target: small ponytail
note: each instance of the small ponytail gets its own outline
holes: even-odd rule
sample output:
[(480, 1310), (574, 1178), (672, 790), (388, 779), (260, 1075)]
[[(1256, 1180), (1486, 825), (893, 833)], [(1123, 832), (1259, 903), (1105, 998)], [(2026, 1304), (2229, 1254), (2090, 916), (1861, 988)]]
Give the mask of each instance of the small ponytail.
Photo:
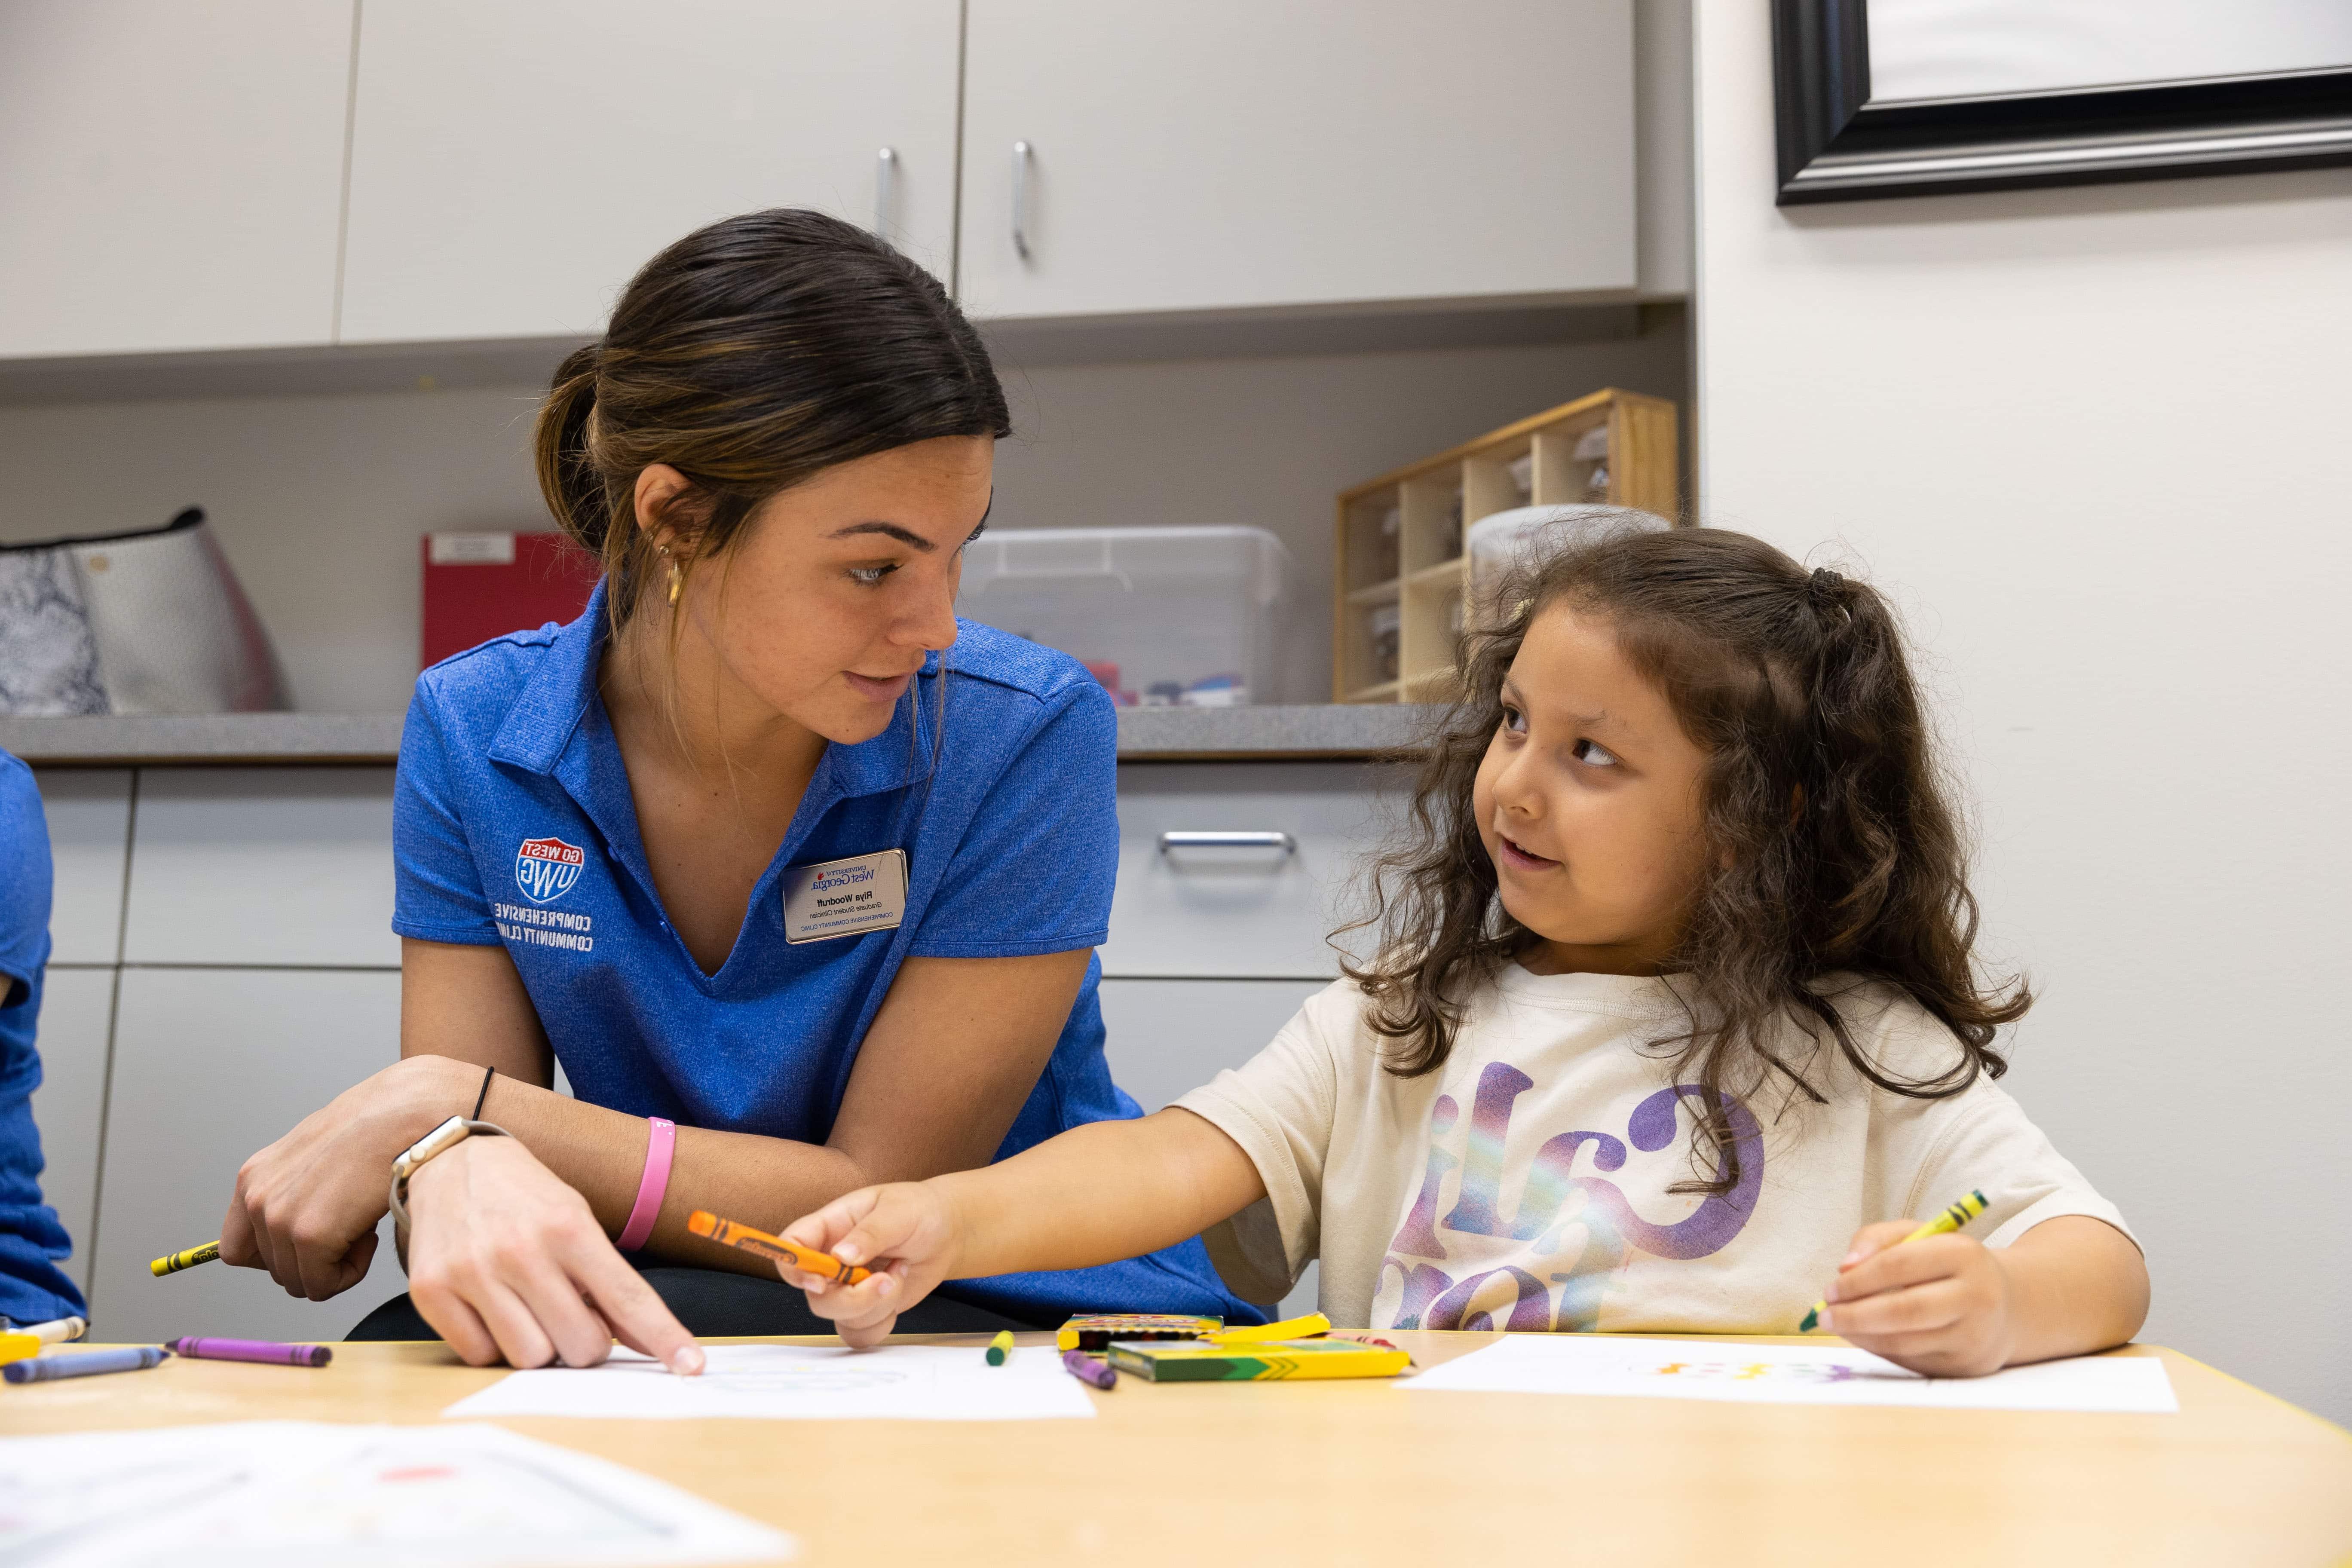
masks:
[(601, 557), (612, 523), (611, 507), (591, 454), (589, 425), (595, 406), (599, 345), (590, 344), (572, 352), (561, 363), (539, 413), (534, 430), (535, 468), (541, 493), (551, 513), (576, 544)]
[(533, 437), (534, 463), (541, 495), (552, 515), (572, 542), (597, 560), (608, 583), (606, 619), (615, 632), (635, 605), (650, 551), (638, 530), (627, 525), (622, 511), (634, 495), (634, 486), (617, 494), (596, 457), (594, 424), (604, 345), (593, 342), (572, 352), (559, 365), (537, 417)]

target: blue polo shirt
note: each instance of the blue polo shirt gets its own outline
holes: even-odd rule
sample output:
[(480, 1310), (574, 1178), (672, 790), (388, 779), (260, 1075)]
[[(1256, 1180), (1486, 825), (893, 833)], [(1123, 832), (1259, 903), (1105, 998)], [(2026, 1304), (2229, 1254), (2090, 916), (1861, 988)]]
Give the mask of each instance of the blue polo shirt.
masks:
[(69, 1255), (69, 1240), (54, 1210), (44, 1203), (38, 1182), (45, 1162), (29, 1100), (43, 1075), (35, 1038), (44, 976), (50, 948), (49, 921), (53, 880), (51, 852), (42, 803), (32, 773), (18, 758), (0, 751), (0, 1313), (22, 1323), (87, 1313), (79, 1289), (56, 1265)]
[[(821, 1144), (828, 1139), (863, 1039), (905, 958), (1025, 956), (1094, 947), (1106, 940), (1118, 848), (1115, 712), (1101, 687), (1067, 656), (967, 621), (944, 664), (933, 655), (883, 733), (862, 744), (826, 747), (775, 858), (753, 889), (744, 927), (717, 975), (706, 975), (667, 921), (650, 875), (625, 768), (596, 683), (606, 614), (601, 586), (578, 621), (493, 639), (420, 675), (404, 731), (395, 795), (396, 933), (441, 942), (505, 945), (575, 1095), (633, 1115)], [(1209, 1312), (1255, 1323), (1263, 1315), (1226, 1291), (1196, 1238), (1146, 1257), (1083, 1270), (1005, 1276), (961, 1283), (958, 1294), (1033, 1321), (1100, 1310)], [(997, 1152), (1001, 1160), (1078, 1124), (1141, 1114), (1108, 1076), (1097, 992), (1099, 962), (1092, 962), (1051, 1058)], [(898, 929), (788, 944), (780, 882), (785, 868), (892, 848), (908, 851), (905, 916)], [(945, 720), (935, 769), (933, 714), (945, 679)]]

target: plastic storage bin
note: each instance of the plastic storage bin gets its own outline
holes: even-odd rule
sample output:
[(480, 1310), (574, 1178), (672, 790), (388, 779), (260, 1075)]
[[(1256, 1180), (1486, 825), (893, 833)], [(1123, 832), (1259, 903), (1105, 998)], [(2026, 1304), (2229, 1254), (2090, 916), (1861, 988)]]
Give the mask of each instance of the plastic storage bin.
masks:
[(1122, 706), (1229, 706), (1282, 700), (1277, 638), (1287, 605), (1288, 554), (1282, 543), (1265, 530), (1238, 526), (991, 531), (966, 548), (959, 610), (963, 616), (1069, 653), (1086, 664)]
[(1465, 537), (1470, 598), (1480, 612), (1492, 615), (1502, 611), (1495, 598), (1510, 573), (1550, 552), (1625, 533), (1669, 530), (1668, 520), (1641, 509), (1591, 504), (1560, 504), (1523, 507), (1489, 514), (1471, 525)]

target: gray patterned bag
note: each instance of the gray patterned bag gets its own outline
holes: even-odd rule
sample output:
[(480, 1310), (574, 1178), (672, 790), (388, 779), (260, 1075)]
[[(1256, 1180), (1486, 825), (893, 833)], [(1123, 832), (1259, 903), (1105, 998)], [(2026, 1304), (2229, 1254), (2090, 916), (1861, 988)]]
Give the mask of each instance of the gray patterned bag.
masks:
[(159, 530), (0, 546), (0, 714), (22, 716), (277, 710), (290, 707), (276, 652), (199, 510), (192, 506)]

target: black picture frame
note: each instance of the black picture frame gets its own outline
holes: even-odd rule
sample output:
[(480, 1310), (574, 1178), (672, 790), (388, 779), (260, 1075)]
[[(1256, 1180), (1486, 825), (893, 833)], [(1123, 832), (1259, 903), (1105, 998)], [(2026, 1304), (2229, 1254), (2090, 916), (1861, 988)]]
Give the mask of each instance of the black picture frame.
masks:
[(2352, 164), (2352, 67), (2116, 88), (1991, 96), (1938, 103), (1871, 106), (1865, 0), (1772, 0), (1779, 206), (1965, 191), (2216, 174)]

